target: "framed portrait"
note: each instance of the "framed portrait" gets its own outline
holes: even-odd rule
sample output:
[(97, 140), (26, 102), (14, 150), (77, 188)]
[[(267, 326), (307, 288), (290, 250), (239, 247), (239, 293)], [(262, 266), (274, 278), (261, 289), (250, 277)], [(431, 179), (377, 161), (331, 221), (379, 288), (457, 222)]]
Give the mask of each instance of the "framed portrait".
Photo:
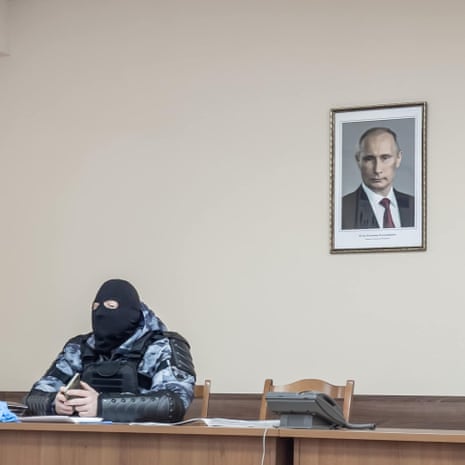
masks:
[(331, 253), (406, 251), (426, 251), (426, 102), (401, 104), (331, 109), (330, 114), (331, 145), (330, 150), (330, 215)]

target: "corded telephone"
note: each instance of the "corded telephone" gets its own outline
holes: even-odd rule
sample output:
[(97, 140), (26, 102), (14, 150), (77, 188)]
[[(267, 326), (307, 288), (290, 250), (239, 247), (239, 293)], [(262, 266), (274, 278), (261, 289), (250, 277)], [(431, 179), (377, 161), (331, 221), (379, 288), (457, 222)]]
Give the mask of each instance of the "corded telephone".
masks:
[(307, 392), (294, 393), (284, 392), (270, 392), (266, 394), (266, 399), (270, 410), (280, 415), (280, 427), (295, 428), (306, 428), (333, 429), (341, 427), (356, 429), (375, 429), (375, 424), (352, 424), (347, 422), (344, 417), (341, 409), (334, 399), (324, 393), (311, 391)]

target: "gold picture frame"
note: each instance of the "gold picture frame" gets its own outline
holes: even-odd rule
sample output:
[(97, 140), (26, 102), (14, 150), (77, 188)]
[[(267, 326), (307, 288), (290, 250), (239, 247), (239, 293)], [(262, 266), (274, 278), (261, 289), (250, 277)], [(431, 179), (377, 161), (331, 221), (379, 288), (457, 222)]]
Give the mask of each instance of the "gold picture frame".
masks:
[(426, 102), (411, 103), (392, 104), (330, 109), (330, 131), (331, 135), (330, 154), (330, 253), (413, 251), (426, 251)]

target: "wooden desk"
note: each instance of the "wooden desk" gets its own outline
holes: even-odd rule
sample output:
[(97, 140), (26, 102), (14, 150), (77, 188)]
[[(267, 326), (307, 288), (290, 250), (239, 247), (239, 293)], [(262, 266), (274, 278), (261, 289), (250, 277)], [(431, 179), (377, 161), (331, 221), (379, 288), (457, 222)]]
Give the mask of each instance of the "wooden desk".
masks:
[[(113, 424), (97, 425), (6, 423), (0, 425), (0, 465), (200, 465), (258, 465), (262, 463), (264, 429), (248, 428), (215, 428), (203, 426), (149, 426)], [(442, 430), (394, 429), (378, 429), (374, 431), (336, 430), (271, 429), (266, 431), (264, 465), (462, 465), (465, 461), (465, 431)]]
[(463, 465), (465, 461), (465, 431), (440, 430), (398, 429), (379, 429), (372, 431), (340, 430), (320, 430), (280, 429), (280, 438), (294, 438), (294, 465), (440, 465)]
[[(262, 460), (264, 430), (253, 428), (218, 428), (202, 426), (149, 426), (114, 424), (97, 425), (46, 423), (0, 423), (0, 465), (150, 465), (260, 465)], [(292, 440), (279, 439), (279, 430), (271, 429), (266, 432), (264, 465), (292, 465)]]

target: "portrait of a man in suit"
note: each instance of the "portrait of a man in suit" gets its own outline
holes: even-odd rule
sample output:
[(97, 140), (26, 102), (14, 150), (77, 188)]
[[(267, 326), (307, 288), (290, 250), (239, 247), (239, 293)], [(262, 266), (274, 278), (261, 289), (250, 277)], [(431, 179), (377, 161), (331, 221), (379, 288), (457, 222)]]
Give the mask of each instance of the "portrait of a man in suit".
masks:
[(415, 226), (415, 197), (394, 188), (396, 173), (402, 163), (403, 154), (398, 142), (396, 133), (391, 128), (379, 126), (381, 127), (371, 127), (360, 136), (355, 156), (355, 161), (361, 174), (361, 182), (357, 189), (342, 197), (342, 219), (341, 226), (343, 230), (355, 229), (388, 228), (402, 228)]

